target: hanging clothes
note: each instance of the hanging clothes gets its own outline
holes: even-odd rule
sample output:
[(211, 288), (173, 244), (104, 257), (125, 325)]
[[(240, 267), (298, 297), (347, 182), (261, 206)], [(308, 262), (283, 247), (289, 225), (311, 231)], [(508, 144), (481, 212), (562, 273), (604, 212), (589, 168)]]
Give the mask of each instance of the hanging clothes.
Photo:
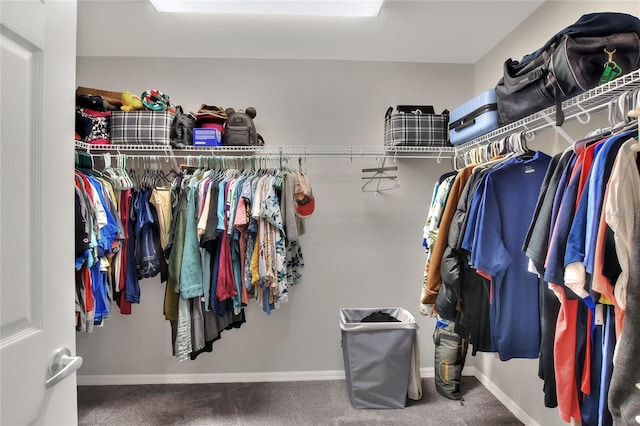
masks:
[(635, 214), (630, 254), (630, 265), (628, 278), (624, 327), (619, 338), (614, 359), (614, 364), (608, 396), (608, 405), (615, 425), (623, 425), (632, 424), (640, 411), (640, 391), (635, 384), (640, 383), (640, 371), (637, 367), (637, 355), (640, 351), (640, 304), (640, 215)]
[(491, 276), (492, 296), (490, 312), (490, 330), (493, 347), (499, 354), (501, 360), (507, 360), (511, 358), (537, 358), (539, 350), (539, 313), (537, 303), (530, 303), (538, 300), (538, 283), (535, 277), (527, 273), (527, 258), (521, 250), (523, 240), (537, 200), (537, 194), (551, 157), (537, 151), (531, 158), (515, 157), (507, 160), (485, 176), (485, 186), (480, 201), (473, 240), (466, 248), (471, 252), (471, 262), (475, 268)]
[(436, 239), (442, 216), (455, 176), (458, 172), (450, 172), (441, 176), (434, 188), (434, 192), (432, 197), (428, 214), (423, 229), (423, 246), (425, 247), (426, 257), (423, 279), (421, 290), (419, 310), (422, 315), (431, 315), (431, 309), (429, 304), (423, 302), (427, 297), (427, 286), (428, 268), (431, 256), (432, 247)]
[(171, 203), (174, 207), (167, 249), (169, 260), (169, 280), (165, 297), (165, 318), (171, 321), (173, 350), (177, 360), (193, 359), (201, 353), (211, 351), (213, 343), (225, 329), (238, 328), (245, 322), (244, 308), (253, 296), (268, 314), (288, 299), (289, 286), (298, 282), (303, 264), (299, 240), (301, 228), (294, 214), (292, 174), (286, 170), (266, 173), (228, 169), (228, 170), (184, 172), (172, 182)]
[[(544, 264), (548, 247), (549, 232), (552, 206), (562, 174), (573, 153), (573, 149), (570, 148), (552, 158), (539, 193), (537, 205), (523, 245), (523, 250), (532, 263), (539, 276), (544, 275)], [(540, 309), (541, 343), (539, 367), (539, 376), (544, 382), (543, 390), (545, 406), (553, 409), (558, 406), (556, 387), (554, 353), (555, 330), (560, 307), (560, 302), (544, 280), (540, 279)]]
[(77, 331), (92, 332), (94, 326), (101, 326), (112, 316), (114, 301), (118, 306), (121, 314), (131, 314), (133, 303), (141, 303), (139, 279), (152, 277), (161, 272), (166, 280), (166, 268), (160, 244), (160, 234), (156, 210), (149, 202), (151, 188), (140, 185), (134, 188), (133, 183), (123, 167), (114, 168), (107, 167), (103, 173), (88, 168), (76, 170), (76, 220), (77, 232), (76, 239), (81, 238), (82, 243), (76, 247), (76, 305)]
[[(574, 420), (587, 424), (613, 424), (608, 402), (609, 388), (615, 368), (613, 361), (614, 350), (618, 344), (617, 337), (623, 330), (628, 283), (633, 222), (638, 209), (640, 197), (640, 176), (637, 163), (637, 131), (629, 130), (606, 136), (596, 136), (576, 142), (572, 148), (564, 153), (553, 174), (560, 184), (547, 186), (544, 198), (548, 201), (554, 194), (554, 203), (541, 206), (540, 215), (531, 222), (531, 237), (524, 249), (560, 302), (554, 327), (544, 327), (542, 341), (547, 342), (541, 355), (547, 361), (544, 375), (546, 391), (553, 375), (549, 373), (549, 365), (553, 364), (559, 411), (561, 419), (568, 422)], [(535, 233), (544, 228), (545, 218), (550, 218), (548, 238)], [(553, 362), (548, 361), (549, 341), (553, 341)], [(549, 322), (553, 321), (553, 314), (543, 318)]]
[(452, 184), (442, 216), (440, 220), (440, 225), (438, 230), (436, 239), (433, 245), (427, 269), (427, 277), (425, 287), (424, 296), (422, 299), (422, 304), (433, 304), (440, 288), (441, 282), (440, 266), (445, 247), (447, 242), (449, 229), (460, 195), (472, 171), (473, 167), (469, 166), (458, 172)]

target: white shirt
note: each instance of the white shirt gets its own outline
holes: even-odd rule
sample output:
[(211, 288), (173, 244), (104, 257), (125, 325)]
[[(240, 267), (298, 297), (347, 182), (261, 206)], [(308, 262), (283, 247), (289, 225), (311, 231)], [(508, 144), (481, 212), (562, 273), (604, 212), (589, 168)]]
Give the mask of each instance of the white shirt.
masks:
[(626, 297), (628, 280), (631, 248), (634, 229), (635, 217), (640, 206), (640, 175), (636, 162), (637, 154), (640, 149), (639, 142), (632, 138), (625, 142), (621, 147), (616, 158), (607, 187), (607, 195), (604, 201), (604, 206), (606, 214), (605, 220), (613, 231), (616, 251), (619, 263), (622, 270), (615, 284), (614, 293), (617, 304), (621, 309), (626, 309)]

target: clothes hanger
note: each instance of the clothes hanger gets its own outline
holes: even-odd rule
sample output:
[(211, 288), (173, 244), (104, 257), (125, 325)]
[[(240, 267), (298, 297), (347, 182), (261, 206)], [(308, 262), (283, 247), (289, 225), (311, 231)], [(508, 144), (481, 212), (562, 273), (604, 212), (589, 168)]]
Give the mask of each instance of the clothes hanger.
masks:
[(522, 132), (516, 133), (515, 140), (516, 145), (516, 149), (519, 155), (522, 155), (530, 153), (530, 151), (527, 146), (526, 139), (526, 132)]
[[(386, 191), (397, 189), (401, 185), (397, 181), (397, 176), (390, 175), (385, 172), (377, 172), (372, 176), (368, 177), (364, 177), (361, 179), (367, 179), (367, 181), (361, 188), (362, 192), (373, 192), (377, 194), (381, 192)], [(373, 183), (375, 182), (375, 188)]]
[[(113, 167), (111, 154), (105, 153), (103, 156), (103, 160), (106, 168), (104, 169), (103, 174), (109, 181), (114, 188), (119, 191), (126, 189), (121, 174), (118, 169)], [(116, 162), (118, 159), (116, 157)]]
[(179, 168), (176, 161), (175, 156), (171, 155), (172, 154), (167, 153), (164, 158), (166, 163), (171, 165), (168, 171), (164, 172), (164, 167), (160, 166), (159, 177), (158, 182), (156, 182), (156, 188), (159, 184), (163, 183), (170, 186), (172, 181), (180, 174)]
[(212, 180), (217, 181), (221, 179), (221, 174), (222, 166), (221, 168), (222, 159), (218, 157), (214, 156), (212, 156), (210, 162), (211, 160), (211, 170), (212, 172), (210, 176)]
[(151, 156), (149, 159), (149, 165), (150, 171), (147, 183), (147, 187), (151, 189), (155, 188), (156, 184), (161, 176), (161, 172), (159, 160), (157, 156)]
[(638, 103), (639, 90), (623, 92), (618, 98), (612, 100), (609, 104), (609, 121), (612, 126), (611, 131), (612, 134), (624, 132), (630, 130), (637, 130), (637, 120), (632, 120), (629, 114), (631, 111), (635, 109)]
[(481, 146), (474, 148), (473, 148), (471, 152), (472, 164), (480, 164), (482, 161), (482, 156), (481, 151), (483, 150)]
[(103, 178), (103, 174), (95, 168), (94, 159), (90, 153), (78, 150), (75, 150), (75, 170), (86, 175), (91, 176), (97, 178)]
[[(121, 174), (124, 184), (125, 189), (135, 189), (135, 177), (132, 178), (127, 170), (128, 159), (126, 154), (119, 154), (120, 160), (120, 165), (118, 169)], [(132, 169), (131, 172), (136, 173)]]
[[(636, 102), (635, 107), (635, 108), (630, 110), (627, 114), (628, 116), (632, 121), (635, 125), (636, 131), (637, 132), (640, 127), (640, 90), (638, 90), (636, 96), (634, 96), (635, 102)], [(636, 132), (636, 137), (638, 136)]]
[(399, 183), (397, 180), (397, 174), (392, 174), (388, 172), (397, 171), (397, 166), (388, 167), (384, 167), (385, 159), (384, 157), (379, 168), (370, 168), (362, 169), (362, 173), (374, 173), (370, 176), (363, 176), (362, 179), (367, 180), (361, 188), (361, 192), (374, 192), (377, 196), (380, 192), (392, 190), (399, 188)]
[(281, 155), (280, 158), (280, 165), (275, 177), (276, 177), (275, 181), (274, 182), (274, 188), (279, 191), (282, 190), (282, 186), (284, 179), (285, 172), (284, 168), (283, 159)]

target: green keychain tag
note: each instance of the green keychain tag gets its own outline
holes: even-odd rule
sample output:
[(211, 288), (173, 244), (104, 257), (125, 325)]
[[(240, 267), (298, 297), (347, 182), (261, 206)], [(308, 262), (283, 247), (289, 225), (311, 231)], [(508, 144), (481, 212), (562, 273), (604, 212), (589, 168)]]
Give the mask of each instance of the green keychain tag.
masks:
[(601, 85), (610, 82), (618, 77), (622, 74), (622, 70), (617, 63), (613, 60), (613, 56), (616, 52), (615, 48), (611, 53), (605, 48), (604, 50), (609, 56), (608, 60), (605, 64), (603, 73), (601, 76), (598, 84)]

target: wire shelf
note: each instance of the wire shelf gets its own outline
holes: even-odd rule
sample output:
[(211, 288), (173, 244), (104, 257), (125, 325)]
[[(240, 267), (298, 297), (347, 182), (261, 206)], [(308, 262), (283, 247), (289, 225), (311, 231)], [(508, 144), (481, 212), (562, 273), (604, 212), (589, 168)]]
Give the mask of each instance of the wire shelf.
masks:
[[(584, 93), (564, 101), (561, 106), (565, 116), (565, 121), (608, 107), (610, 101), (616, 98), (625, 92), (631, 91), (640, 88), (640, 70), (635, 70), (608, 83), (594, 88)], [(552, 106), (515, 122), (507, 125), (455, 147), (455, 157), (460, 156), (470, 149), (483, 144), (487, 144), (516, 132), (528, 131), (534, 133), (543, 129), (555, 126), (555, 117), (556, 107)]]
[(76, 141), (76, 147), (85, 151), (90, 154), (95, 155), (106, 153), (117, 153), (141, 156), (171, 156), (175, 157), (204, 156), (290, 156), (321, 158), (354, 158), (358, 157), (375, 158), (383, 157), (402, 158), (451, 158), (455, 152), (453, 147), (399, 146), (265, 146), (261, 147), (249, 146), (232, 147), (228, 146), (192, 146), (174, 150), (170, 146), (162, 145), (97, 145)]
[[(555, 105), (460, 145), (453, 147), (404, 146), (299, 146), (227, 147), (191, 146), (175, 150), (167, 145), (95, 145), (76, 141), (76, 147), (94, 155), (106, 153), (121, 153), (136, 157), (167, 156), (184, 158), (192, 156), (235, 156), (239, 157), (254, 156), (296, 156), (308, 158), (378, 158), (382, 157), (428, 159), (457, 158), (473, 148), (505, 137), (513, 133), (525, 131), (532, 133), (555, 126)], [(562, 102), (565, 121), (608, 107), (610, 101), (625, 92), (640, 88), (640, 70), (636, 70), (617, 79)], [(561, 128), (557, 132), (563, 132)]]

